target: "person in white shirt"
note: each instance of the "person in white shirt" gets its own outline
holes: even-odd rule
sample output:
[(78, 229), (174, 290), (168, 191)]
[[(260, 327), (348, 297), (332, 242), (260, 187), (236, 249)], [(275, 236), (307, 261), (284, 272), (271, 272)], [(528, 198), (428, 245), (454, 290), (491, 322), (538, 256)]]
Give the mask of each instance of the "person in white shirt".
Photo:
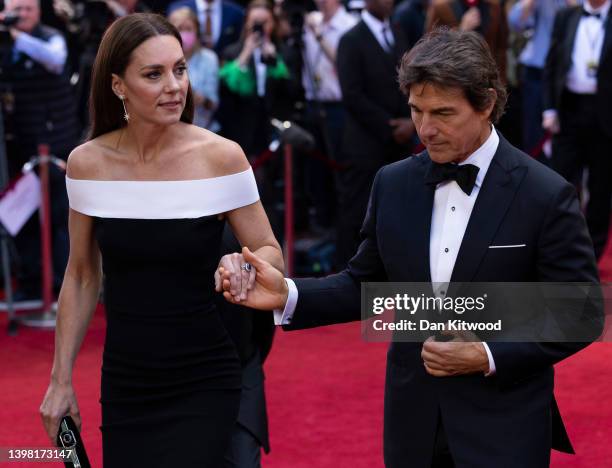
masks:
[[(2, 66), (4, 116), (13, 135), (8, 139), (7, 151), (12, 172), (20, 174), (21, 165), (38, 153), (38, 144), (49, 144), (51, 154), (65, 159), (77, 143), (80, 135), (80, 127), (74, 90), (70, 82), (70, 67), (66, 64), (68, 54), (65, 40), (61, 32), (41, 23), (41, 8), (38, 0), (7, 0), (2, 17), (10, 13), (19, 17), (19, 21), (8, 29), (13, 41)], [(63, 174), (51, 165), (51, 189), (54, 283), (55, 289), (59, 291), (68, 257), (68, 204)], [(34, 216), (24, 227), (17, 237), (16, 243), (20, 256), (19, 289), (16, 294), (17, 301), (40, 298), (40, 247), (39, 220)]]
[(597, 259), (601, 257), (606, 246), (609, 233), (612, 191), (612, 159), (609, 154), (612, 143), (612, 25), (610, 0), (586, 0), (583, 5), (560, 10), (555, 17), (550, 48), (544, 70), (544, 108), (542, 124), (545, 129), (553, 134), (553, 152), (551, 162), (551, 167), (573, 184), (581, 185), (584, 168), (588, 169), (588, 200), (585, 213)]
[[(304, 114), (304, 123), (315, 138), (317, 152), (329, 159), (337, 160), (340, 156), (344, 121), (344, 109), (336, 62), (338, 44), (342, 35), (356, 24), (357, 19), (343, 8), (340, 0), (317, 0), (317, 11), (309, 12), (305, 17), (305, 25), (302, 38), (303, 50), (302, 83), (305, 92), (306, 102)], [(316, 158), (308, 158), (304, 161), (305, 167), (305, 184), (315, 211), (314, 227), (328, 229), (333, 226), (336, 203), (333, 174), (328, 165)]]
[[(221, 270), (225, 299), (251, 307), (274, 311), (276, 322), (289, 330), (360, 320), (362, 282), (446, 283), (451, 282), (598, 282), (596, 263), (574, 188), (562, 177), (514, 147), (494, 127), (504, 110), (506, 93), (495, 62), (485, 41), (476, 32), (441, 30), (429, 35), (404, 56), (399, 72), (400, 87), (407, 96), (416, 130), (427, 151), (383, 167), (376, 175), (361, 233), (362, 243), (344, 271), (324, 278), (284, 279), (282, 274), (244, 247), (243, 258), (257, 270), (255, 286), (247, 291), (247, 300), (238, 299), (243, 292), (229, 273)], [(384, 457), (387, 468), (502, 467), (548, 467), (551, 448), (573, 453), (553, 395), (553, 365), (584, 347), (587, 343), (468, 341), (464, 335), (451, 333), (453, 340), (445, 343), (431, 337), (423, 343), (392, 341), (387, 357), (384, 435)], [(596, 333), (602, 332), (600, 316)], [(581, 318), (572, 314), (573, 325)]]

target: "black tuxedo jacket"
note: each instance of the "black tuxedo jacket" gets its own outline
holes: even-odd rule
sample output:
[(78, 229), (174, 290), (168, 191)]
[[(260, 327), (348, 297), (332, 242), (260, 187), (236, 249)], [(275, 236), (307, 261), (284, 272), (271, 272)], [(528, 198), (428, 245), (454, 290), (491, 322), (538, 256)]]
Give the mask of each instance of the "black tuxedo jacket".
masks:
[(392, 136), (392, 128), (388, 123), (390, 119), (410, 117), (410, 112), (405, 98), (397, 87), (397, 68), (402, 56), (407, 50), (407, 44), (401, 29), (393, 27), (395, 42), (393, 54), (386, 52), (379, 43), (365, 22), (361, 21), (344, 34), (339, 43), (337, 55), (337, 66), (346, 114), (346, 123), (343, 136), (343, 153), (351, 160), (359, 159), (376, 160), (379, 166), (398, 159), (407, 153), (408, 148), (397, 145)]
[[(572, 65), (572, 54), (578, 25), (582, 15), (582, 6), (564, 8), (556, 14), (553, 29), (550, 48), (548, 54), (543, 76), (544, 82), (544, 109), (553, 109), (560, 110), (562, 105), (562, 95), (565, 88), (567, 75)], [(597, 93), (598, 113), (600, 124), (608, 136), (612, 138), (612, 112), (610, 104), (612, 100), (612, 15), (609, 13), (606, 19), (605, 28), (604, 42), (600, 59), (597, 78), (598, 89)]]
[[(553, 365), (584, 347), (587, 343), (503, 343), (489, 342), (497, 373), (489, 378), (479, 375), (439, 378), (426, 374), (420, 354), (422, 346), (418, 343), (392, 343), (388, 352), (385, 398), (384, 449), (386, 466), (391, 467), (430, 468), (438, 414), (442, 418), (449, 445), (457, 467), (548, 467), (551, 446), (567, 452), (573, 452), (553, 396)], [(592, 245), (573, 187), (558, 175), (518, 150), (501, 137), (499, 146), (486, 175), (468, 224), (452, 275), (452, 281), (472, 282), (598, 282), (598, 276)], [(358, 251), (343, 272), (326, 278), (295, 280), (300, 295), (289, 330), (360, 319), (360, 283), (366, 281), (431, 282), (429, 259), (430, 227), (435, 188), (424, 184), (424, 177), (431, 163), (427, 153), (382, 167), (375, 178)], [(527, 244), (521, 249), (489, 249), (489, 245), (510, 245)]]

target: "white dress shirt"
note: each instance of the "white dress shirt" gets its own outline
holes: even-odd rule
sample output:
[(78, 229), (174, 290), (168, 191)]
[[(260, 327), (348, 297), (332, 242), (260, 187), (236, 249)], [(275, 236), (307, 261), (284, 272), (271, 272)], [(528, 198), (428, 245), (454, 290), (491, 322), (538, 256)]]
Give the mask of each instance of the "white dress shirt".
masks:
[[(331, 61), (323, 51), (321, 46), (310, 28), (305, 28), (303, 36), (305, 64), (302, 75), (302, 80), (307, 100), (316, 100), (330, 102), (339, 102), (343, 100), (335, 63)], [(354, 16), (348, 13), (341, 5), (332, 18), (326, 23), (322, 23), (321, 32), (322, 40), (335, 52), (343, 34), (354, 26), (357, 21)], [(322, 16), (321, 12), (314, 12), (310, 15)]]
[[(430, 270), (434, 291), (437, 295), (442, 296), (446, 293), (446, 285), (450, 281), (460, 247), (475, 203), (486, 174), (499, 144), (499, 136), (493, 126), (490, 135), (480, 147), (459, 165), (472, 164), (479, 167), (475, 185), (470, 195), (465, 194), (455, 181), (446, 181), (437, 185), (434, 198), (430, 235)], [(289, 291), (287, 302), (283, 311), (274, 310), (274, 320), (276, 325), (287, 325), (291, 322), (298, 300), (298, 291), (292, 279), (286, 278)], [(486, 375), (493, 375), (496, 370), (494, 359), (487, 343), (483, 343), (489, 362), (489, 371)]]
[(391, 54), (392, 50), (389, 46), (393, 47), (395, 41), (388, 17), (385, 21), (381, 21), (375, 17), (366, 10), (362, 10), (361, 17), (371, 31), (380, 45), (387, 52)]
[(602, 16), (598, 18), (591, 16), (583, 16), (579, 22), (575, 37), (572, 55), (572, 65), (567, 76), (566, 86), (571, 91), (578, 94), (595, 94), (597, 91), (597, 76), (591, 76), (588, 72), (588, 63), (599, 64), (604, 41), (606, 19), (610, 9), (611, 0), (609, 0), (597, 9), (593, 8), (588, 1), (584, 2), (583, 9), (590, 13), (597, 13)]
[(221, 34), (222, 8), (222, 4), (221, 0), (212, 0), (210, 3), (205, 0), (195, 0), (196, 4), (198, 20), (200, 25), (200, 30), (201, 34), (204, 34), (206, 21), (206, 10), (210, 7), (211, 21), (212, 44), (216, 44)]
[(257, 95), (260, 97), (264, 97), (266, 92), (267, 70), (267, 66), (262, 60), (262, 51), (260, 47), (257, 47), (253, 52), (253, 57), (255, 69), (256, 82), (257, 88)]

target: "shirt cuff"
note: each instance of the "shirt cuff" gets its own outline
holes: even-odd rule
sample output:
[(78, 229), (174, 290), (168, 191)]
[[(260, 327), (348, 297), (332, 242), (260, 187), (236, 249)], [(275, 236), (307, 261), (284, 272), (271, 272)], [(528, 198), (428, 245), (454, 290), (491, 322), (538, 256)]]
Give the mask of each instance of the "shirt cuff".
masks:
[(488, 377), (496, 374), (496, 368), (494, 360), (492, 354), (488, 345), (486, 342), (482, 342), (483, 345), (487, 354), (488, 359), (489, 363), (489, 371), (485, 373), (485, 377)]
[(285, 278), (286, 283), (288, 288), (288, 295), (284, 310), (277, 309), (273, 310), (274, 320), (275, 325), (288, 325), (290, 324), (297, 305), (298, 295), (298, 291), (294, 281), (289, 278)]

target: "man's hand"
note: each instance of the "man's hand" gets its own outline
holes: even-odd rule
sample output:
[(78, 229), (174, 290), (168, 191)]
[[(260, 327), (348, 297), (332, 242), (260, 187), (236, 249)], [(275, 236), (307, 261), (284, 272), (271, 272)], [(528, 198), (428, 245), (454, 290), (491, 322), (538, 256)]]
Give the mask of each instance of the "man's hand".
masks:
[(53, 0), (53, 8), (56, 15), (61, 19), (66, 22), (74, 18), (75, 14), (75, 10), (74, 5), (71, 0)]
[(399, 144), (405, 144), (409, 143), (414, 133), (415, 129), (414, 124), (411, 119), (405, 118), (400, 118), (396, 119), (392, 119), (388, 122), (393, 128), (393, 137), (395, 141)]
[(13, 40), (14, 41), (18, 40), (17, 39), (23, 32), (14, 27), (10, 27), (9, 30), (9, 32)]
[(545, 113), (543, 118), (542, 125), (543, 128), (548, 131), (552, 134), (556, 134), (560, 132), (560, 124), (559, 119), (557, 113)]
[(481, 24), (481, 16), (480, 12), (477, 7), (472, 7), (466, 11), (466, 12), (463, 16), (459, 28), (463, 31), (472, 31), (478, 28)]
[(315, 37), (320, 36), (323, 22), (323, 15), (317, 11), (313, 11), (306, 15), (305, 19), (305, 23), (306, 27), (310, 30)]
[(421, 355), (427, 372), (436, 377), (444, 377), (478, 373), (487, 373), (489, 370), (489, 363), (486, 351), (482, 342), (469, 342), (463, 341), (461, 335), (457, 334), (452, 341), (444, 342), (436, 342), (432, 336), (424, 342)]
[(246, 298), (236, 302), (231, 292), (231, 273), (222, 267), (219, 269), (222, 279), (222, 286), (224, 298), (229, 302), (257, 309), (264, 310), (284, 309), (288, 296), (288, 287), (282, 273), (270, 264), (253, 253), (247, 247), (243, 247), (242, 257), (256, 269), (255, 283), (251, 289), (247, 291)]

